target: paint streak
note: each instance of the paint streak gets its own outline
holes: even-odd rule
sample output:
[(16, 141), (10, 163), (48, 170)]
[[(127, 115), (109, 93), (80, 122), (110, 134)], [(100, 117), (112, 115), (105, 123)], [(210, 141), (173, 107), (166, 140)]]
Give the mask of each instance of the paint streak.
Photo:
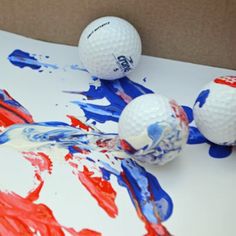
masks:
[(20, 67), (20, 68), (29, 67), (34, 70), (36, 70), (40, 69), (42, 65), (41, 65), (35, 57), (30, 55), (29, 53), (22, 51), (18, 49), (15, 49), (8, 57), (9, 61), (14, 65)]
[(39, 172), (47, 171), (50, 175), (52, 172), (52, 162), (49, 157), (49, 156), (41, 152), (36, 153), (32, 152), (23, 152), (24, 157), (29, 161), (30, 161), (31, 165), (39, 170)]
[(94, 100), (106, 98), (110, 105), (99, 105), (87, 103), (79, 101), (73, 101), (72, 103), (79, 105), (84, 112), (85, 116), (87, 120), (92, 119), (98, 122), (103, 123), (109, 120), (117, 122), (122, 111), (126, 105), (128, 103), (134, 98), (144, 94), (153, 93), (150, 89), (148, 89), (141, 85), (130, 80), (126, 77), (116, 80), (111, 81), (105, 80), (100, 80), (100, 86), (90, 85), (89, 91), (65, 91), (63, 92), (83, 95), (89, 100)]
[(144, 222), (147, 232), (147, 236), (151, 235), (164, 236), (169, 236), (170, 234), (167, 230), (161, 223), (163, 221), (167, 219), (172, 213), (173, 208), (173, 204), (171, 199), (165, 192), (161, 187), (155, 177), (149, 173), (146, 172), (145, 169), (130, 159), (122, 161), (122, 165), (123, 171), (120, 176), (120, 184), (126, 187), (128, 191), (134, 206), (140, 219)]
[(205, 103), (207, 98), (208, 98), (210, 91), (209, 89), (205, 90), (202, 90), (198, 97), (197, 98), (195, 102), (194, 107), (198, 102), (199, 107), (202, 108)]
[[(23, 50), (16, 49), (8, 56), (8, 60), (14, 65), (21, 68), (28, 67), (34, 70), (38, 70), (40, 71), (38, 72), (43, 72), (42, 67), (47, 68), (53, 69), (57, 69), (59, 68), (57, 65), (46, 63), (41, 62), (34, 56), (27, 52), (21, 51)], [(40, 68), (42, 70), (39, 70)]]
[(32, 123), (33, 121), (33, 119), (30, 113), (18, 102), (11, 97), (9, 93), (5, 90), (0, 90), (0, 126), (5, 127), (7, 127), (13, 124), (17, 124)]
[(115, 218), (118, 214), (118, 209), (115, 203), (116, 193), (109, 182), (106, 181), (99, 177), (93, 177), (94, 172), (87, 170), (89, 169), (85, 166), (84, 165), (83, 171), (78, 173), (78, 177), (80, 181), (97, 201), (99, 205), (103, 208), (110, 217)]
[(40, 203), (38, 204), (34, 203), (29, 199), (24, 198), (20, 196), (15, 193), (6, 193), (0, 191), (0, 235), (5, 235), (14, 236), (18, 235), (31, 236), (37, 235), (52, 236), (64, 236), (65, 234), (64, 230), (68, 232), (74, 236), (86, 236), (90, 235), (97, 236), (102, 235), (95, 231), (84, 229), (77, 233), (74, 229), (62, 226), (59, 224), (53, 214), (52, 210), (45, 205)]
[(92, 127), (87, 125), (84, 123), (80, 121), (80, 120), (73, 116), (67, 115), (68, 119), (69, 117), (71, 121), (71, 125), (74, 127), (77, 127), (86, 131), (90, 131), (88, 130), (92, 129)]
[(236, 76), (227, 76), (223, 77), (219, 77), (214, 80), (215, 83), (229, 86), (235, 88), (236, 88)]

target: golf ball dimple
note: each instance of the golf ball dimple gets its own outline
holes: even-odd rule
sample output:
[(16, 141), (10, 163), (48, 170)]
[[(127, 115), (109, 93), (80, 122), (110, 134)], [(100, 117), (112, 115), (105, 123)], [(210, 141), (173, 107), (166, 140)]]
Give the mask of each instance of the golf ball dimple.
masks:
[(81, 35), (79, 42), (79, 57), (81, 62), (91, 75), (98, 78), (103, 79), (111, 80), (120, 78), (126, 75), (132, 71), (137, 65), (139, 61), (141, 54), (141, 40), (139, 35), (137, 31), (130, 23), (123, 19), (116, 17), (108, 16), (97, 19), (89, 24), (84, 30)]
[(194, 119), (197, 126), (201, 133), (210, 141), (217, 144), (222, 145), (236, 145), (236, 76), (226, 76), (224, 77), (219, 77), (215, 79), (206, 85), (200, 92), (197, 98), (193, 108)]
[(180, 155), (183, 146), (186, 142), (188, 135), (188, 122), (187, 117), (182, 107), (181, 107), (173, 100), (161, 95), (155, 94), (147, 94), (138, 97), (131, 101), (124, 109), (121, 114), (119, 121), (118, 128), (120, 143), (123, 150), (132, 155), (134, 159), (144, 162), (162, 165)]

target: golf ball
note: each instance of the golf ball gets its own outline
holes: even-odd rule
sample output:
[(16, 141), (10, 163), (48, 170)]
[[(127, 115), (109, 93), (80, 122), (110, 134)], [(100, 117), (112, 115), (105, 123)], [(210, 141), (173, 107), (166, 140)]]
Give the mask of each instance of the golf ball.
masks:
[(194, 118), (196, 124), (201, 133), (210, 141), (217, 144), (222, 145), (236, 145), (236, 76), (227, 76), (223, 77), (219, 77), (215, 79), (209, 83), (200, 91), (199, 95), (196, 100), (193, 110)]
[(187, 117), (182, 107), (181, 107), (173, 100), (158, 94), (147, 94), (138, 97), (133, 100), (125, 107), (120, 116), (118, 130), (121, 147), (126, 152), (132, 155), (134, 159), (144, 162), (162, 165), (180, 155), (183, 146), (186, 142), (188, 134), (188, 122)]
[(81, 62), (85, 69), (93, 76), (98, 78), (103, 79), (111, 80), (120, 78), (126, 75), (132, 71), (137, 65), (139, 61), (141, 54), (141, 40), (139, 35), (135, 28), (131, 24), (125, 20), (120, 18), (111, 16), (108, 16), (97, 19), (89, 24), (84, 30), (81, 35), (79, 42), (79, 57)]

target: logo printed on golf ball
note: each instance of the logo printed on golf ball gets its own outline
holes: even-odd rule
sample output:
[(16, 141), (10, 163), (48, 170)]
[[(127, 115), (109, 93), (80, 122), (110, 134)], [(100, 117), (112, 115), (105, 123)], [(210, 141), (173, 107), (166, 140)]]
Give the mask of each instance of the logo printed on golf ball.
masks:
[(127, 73), (132, 69), (133, 65), (133, 59), (131, 57), (121, 56), (115, 57), (115, 54), (114, 57), (116, 60), (116, 62), (119, 68), (116, 68), (112, 71), (116, 71), (120, 69), (121, 70), (125, 73)]
[(183, 146), (186, 142), (188, 134), (188, 119), (183, 109), (173, 100), (171, 100), (161, 95), (151, 94), (146, 94), (136, 98), (129, 103), (122, 112), (119, 121), (119, 136), (122, 149), (133, 156), (133, 158), (143, 162), (162, 165), (180, 155)]
[(219, 77), (215, 79), (208, 84), (203, 88), (195, 102), (193, 110), (194, 118), (196, 124), (201, 133), (210, 141), (217, 144), (222, 145), (236, 145), (236, 76), (227, 76), (225, 77)]
[(132, 71), (137, 65), (139, 61), (141, 54), (141, 40), (139, 35), (135, 28), (131, 24), (125, 20), (117, 17), (108, 16), (100, 18), (90, 23), (84, 30), (81, 35), (79, 42), (79, 57), (81, 62), (86, 70), (93, 76), (102, 79), (112, 80), (117, 79), (123, 77)]

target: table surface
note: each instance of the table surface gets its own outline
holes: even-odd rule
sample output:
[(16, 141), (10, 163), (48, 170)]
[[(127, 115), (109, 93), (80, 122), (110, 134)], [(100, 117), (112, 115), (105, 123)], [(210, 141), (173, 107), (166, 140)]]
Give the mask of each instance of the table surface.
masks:
[[(88, 73), (82, 69), (78, 59), (78, 48), (39, 41), (0, 31), (0, 52), (1, 100), (6, 102), (0, 104), (0, 120), (9, 115), (9, 120), (1, 127), (0, 144), (1, 161), (0, 168), (0, 201), (7, 196), (9, 201), (10, 197), (16, 201), (22, 201), (22, 209), (30, 202), (35, 208), (41, 203), (45, 208), (50, 209), (64, 234), (72, 235), (71, 227), (78, 231), (84, 229), (88, 235), (95, 235), (95, 231), (105, 235), (144, 235), (147, 231), (142, 217), (145, 213), (138, 214), (131, 190), (127, 187), (122, 186), (117, 179), (122, 171), (120, 161), (115, 158), (115, 154), (111, 150), (108, 154), (98, 151), (84, 153), (74, 150), (68, 153), (68, 146), (72, 147), (73, 139), (67, 140), (70, 144), (66, 145), (67, 132), (77, 132), (78, 127), (72, 129), (80, 120), (98, 129), (103, 133), (117, 133), (117, 118), (110, 113), (106, 113), (110, 105), (116, 105), (118, 110), (123, 108), (123, 100), (118, 100), (113, 104), (112, 97), (116, 87), (122, 85), (124, 90), (119, 90), (127, 95), (127, 86), (131, 86), (130, 96), (134, 96), (133, 91), (143, 93), (150, 91), (163, 94), (174, 99), (181, 105), (192, 107), (200, 89), (209, 81), (218, 76), (236, 75), (236, 71), (146, 56), (142, 56), (140, 64), (134, 72), (119, 82), (102, 82), (90, 77)], [(152, 174), (173, 201), (173, 213), (162, 223), (172, 235), (191, 236), (208, 235), (206, 236), (236, 235), (236, 229), (234, 221), (236, 214), (236, 193), (235, 189), (236, 173), (236, 153), (235, 148), (226, 158), (213, 158), (209, 153), (210, 144), (206, 143), (191, 145), (187, 144), (181, 157), (176, 159), (164, 166), (151, 166), (145, 165), (146, 172)], [(110, 178), (105, 179), (105, 174), (101, 172), (101, 163), (103, 158), (107, 158), (107, 165), (103, 162), (103, 167), (112, 163), (114, 169)], [(48, 136), (60, 126), (60, 133), (55, 134), (53, 141), (40, 136), (40, 132)], [(102, 190), (105, 185), (110, 189), (105, 195), (99, 195), (97, 191)], [(98, 177), (88, 182), (83, 180), (89, 172), (94, 177)], [(99, 181), (100, 187), (96, 189), (89, 187), (95, 180)], [(15, 214), (20, 214), (20, 210), (15, 209)], [(23, 123), (20, 127), (14, 123)], [(194, 120), (189, 125), (194, 127)], [(35, 128), (37, 132), (31, 135)], [(172, 206), (166, 206), (170, 211)], [(62, 140), (63, 144), (57, 145)], [(103, 90), (96, 93), (99, 89)]]

